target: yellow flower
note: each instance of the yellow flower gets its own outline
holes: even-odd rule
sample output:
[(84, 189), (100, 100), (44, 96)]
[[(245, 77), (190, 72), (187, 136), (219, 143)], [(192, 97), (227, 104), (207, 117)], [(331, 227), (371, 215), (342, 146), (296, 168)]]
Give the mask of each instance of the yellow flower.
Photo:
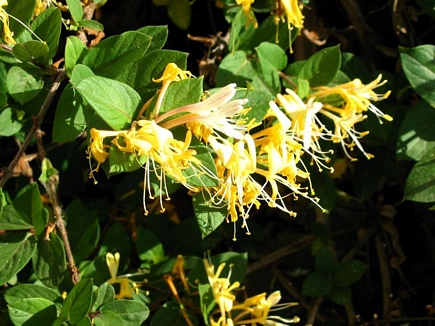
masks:
[(220, 264), (215, 274), (214, 266), (206, 259), (203, 260), (207, 275), (215, 300), (219, 307), (221, 316), (217, 324), (215, 325), (230, 326), (232, 321), (228, 321), (226, 314), (231, 311), (233, 307), (233, 303), (236, 298), (231, 292), (241, 286), (239, 282), (230, 283), (231, 270), (226, 278), (219, 277), (226, 265), (225, 263)]
[(284, 11), (286, 18), (287, 23), (290, 30), (290, 25), (292, 25), (297, 28), (299, 28), (299, 29), (303, 27), (303, 23), (304, 17), (302, 14), (301, 9), (299, 5), (298, 0), (279, 0), (280, 3)]
[(16, 44), (16, 42), (13, 37), (13, 32), (10, 30), (9, 25), (9, 16), (7, 12), (2, 8), (8, 5), (8, 4), (7, 0), (0, 0), (0, 20), (3, 24), (4, 40), (7, 44)]
[(119, 294), (115, 295), (115, 299), (132, 298), (134, 292), (138, 293), (138, 286), (136, 283), (125, 277), (117, 277), (117, 274), (119, 266), (120, 255), (118, 252), (113, 255), (112, 253), (106, 253), (106, 261), (111, 277), (106, 283), (113, 284), (119, 284), (120, 286)]
[(258, 27), (258, 23), (253, 12), (251, 8), (251, 4), (254, 3), (254, 0), (236, 0), (237, 5), (241, 5), (245, 16), (246, 16), (247, 20), (246, 25), (247, 27), (252, 21), (252, 23), (255, 29), (256, 28)]
[(163, 83), (159, 93), (158, 99), (157, 99), (152, 118), (157, 118), (159, 114), (160, 107), (167, 89), (172, 82), (174, 82), (193, 77), (193, 75), (188, 71), (184, 71), (178, 67), (175, 63), (169, 63), (166, 67), (161, 77), (157, 79), (152, 80), (157, 83)]

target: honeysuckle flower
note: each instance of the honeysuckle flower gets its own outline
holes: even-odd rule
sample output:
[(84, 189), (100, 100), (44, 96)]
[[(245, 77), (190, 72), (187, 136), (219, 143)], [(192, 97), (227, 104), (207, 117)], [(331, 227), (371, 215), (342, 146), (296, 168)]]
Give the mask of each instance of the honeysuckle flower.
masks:
[(10, 30), (9, 25), (9, 16), (8, 14), (3, 7), (7, 6), (8, 4), (7, 0), (0, 0), (0, 20), (3, 24), (4, 40), (7, 44), (16, 44), (16, 42), (13, 37), (13, 32)]
[(106, 283), (113, 284), (119, 284), (120, 288), (119, 293), (114, 297), (117, 299), (132, 298), (134, 292), (138, 293), (138, 286), (136, 283), (125, 277), (117, 277), (118, 270), (119, 266), (120, 255), (118, 252), (114, 254), (110, 253), (106, 253), (106, 261), (111, 277)]
[(295, 303), (290, 303), (278, 304), (281, 299), (280, 291), (275, 291), (266, 298), (266, 292), (246, 299), (243, 304), (234, 305), (232, 310), (243, 310), (250, 313), (252, 319), (240, 319), (240, 317), (247, 315), (243, 312), (233, 318), (234, 324), (254, 324), (258, 323), (262, 325), (275, 326), (286, 325), (290, 323), (296, 323), (301, 320), (297, 317), (290, 319), (286, 319), (279, 316), (269, 316), (270, 312), (298, 305)]
[(188, 71), (184, 71), (180, 68), (174, 63), (169, 63), (166, 67), (161, 77), (152, 80), (157, 83), (163, 83), (159, 93), (153, 113), (152, 118), (157, 118), (159, 114), (160, 107), (167, 89), (172, 82), (178, 81), (190, 78), (194, 76)]
[(237, 5), (241, 5), (245, 16), (246, 16), (247, 20), (246, 25), (247, 26), (251, 23), (253, 24), (254, 28), (257, 28), (258, 27), (258, 23), (253, 12), (251, 8), (251, 4), (254, 3), (254, 0), (236, 0)]
[(289, 28), (290, 29), (291, 29), (291, 25), (299, 29), (303, 27), (303, 23), (304, 17), (301, 10), (298, 0), (279, 0), (280, 5), (281, 5), (285, 15), (285, 22), (286, 20)]
[(227, 317), (227, 313), (231, 311), (233, 307), (233, 304), (236, 298), (231, 292), (241, 286), (239, 282), (230, 283), (231, 272), (231, 268), (227, 278), (219, 277), (226, 265), (225, 263), (220, 264), (216, 272), (214, 271), (214, 267), (208, 259), (204, 259), (203, 261), (207, 275), (215, 300), (219, 307), (219, 310), (221, 315), (216, 325), (231, 326), (232, 321), (228, 321)]
[[(193, 133), (198, 138), (208, 141), (208, 136), (218, 131), (229, 137), (237, 139), (242, 139), (245, 133), (251, 125), (245, 123), (243, 116), (249, 111), (242, 107), (247, 103), (247, 99), (231, 100), (236, 93), (236, 84), (232, 83), (222, 88), (203, 101), (201, 102), (181, 107), (165, 113), (154, 120), (163, 127), (169, 129), (182, 125), (186, 125)], [(176, 115), (176, 118), (171, 119), (169, 118)]]

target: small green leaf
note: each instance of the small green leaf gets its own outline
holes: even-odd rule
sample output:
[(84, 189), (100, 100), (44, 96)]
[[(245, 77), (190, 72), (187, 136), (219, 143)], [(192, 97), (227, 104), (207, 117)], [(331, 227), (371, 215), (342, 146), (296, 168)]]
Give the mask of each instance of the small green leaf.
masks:
[(287, 64), (287, 58), (286, 54), (282, 48), (275, 44), (264, 42), (263, 41), (256, 49), (262, 72), (263, 77), (265, 81), (269, 84), (276, 93), (279, 93), (281, 90), (281, 85), (280, 81), (279, 72), (285, 68)]
[(31, 25), (31, 28), (39, 38), (46, 42), (49, 48), (49, 53), (45, 57), (45, 62), (48, 63), (50, 59), (54, 57), (57, 51), (61, 29), (62, 23), (62, 19), (60, 9), (56, 7), (50, 7), (37, 16), (33, 21)]
[(49, 50), (48, 46), (46, 44), (39, 41), (32, 40), (24, 43), (17, 44), (13, 47), (12, 52), (15, 58), (16, 58), (22, 62), (32, 62), (39, 58), (44, 56), (48, 54)]
[(335, 302), (335, 303), (343, 305), (346, 305), (351, 303), (351, 288), (348, 286), (341, 287), (339, 286), (335, 286), (333, 290), (329, 293), (328, 294), (328, 298)]
[(168, 27), (166, 26), (146, 26), (137, 30), (137, 32), (140, 32), (152, 37), (151, 43), (146, 52), (150, 52), (155, 50), (159, 50), (163, 47), (166, 42), (168, 35)]
[(227, 208), (224, 204), (221, 208), (210, 204), (207, 197), (205, 193), (201, 193), (194, 196), (192, 201), (196, 219), (201, 232), (203, 239), (212, 232), (219, 226), (220, 226), (225, 219), (228, 212)]
[(34, 225), (36, 235), (39, 236), (44, 232), (46, 225), (48, 221), (48, 215), (43, 206), (40, 193), (38, 187), (36, 183), (32, 183), (25, 187), (20, 190), (13, 202), (15, 209), (23, 215), (29, 223)]
[(298, 74), (298, 78), (306, 79), (310, 82), (310, 86), (323, 86), (329, 84), (333, 80), (339, 69), (341, 65), (341, 59), (340, 46), (339, 45), (331, 47), (319, 51), (306, 60)]
[(320, 271), (316, 271), (308, 275), (303, 284), (302, 290), (302, 294), (306, 296), (314, 297), (318, 297), (330, 293), (334, 287), (334, 282), (331, 276), (325, 273)]
[(78, 37), (74, 36), (68, 36), (65, 49), (65, 69), (68, 76), (71, 77), (72, 72), (76, 64), (82, 62), (83, 58), (89, 51), (85, 45)]
[(53, 126), (53, 132), (52, 137), (54, 142), (66, 142), (71, 141), (74, 139), (84, 131), (86, 127), (85, 108), (82, 97), (74, 92), (73, 85), (68, 84), (62, 93), (57, 105)]
[(122, 273), (128, 265), (130, 254), (131, 249), (130, 238), (122, 224), (118, 223), (114, 223), (109, 229), (106, 233), (102, 241), (98, 256), (104, 256), (105, 258), (106, 253), (113, 253), (120, 252), (120, 261), (119, 266), (118, 273)]
[(149, 308), (142, 303), (138, 301), (128, 300), (117, 300), (104, 304), (101, 308), (101, 312), (107, 311), (111, 311), (117, 314), (123, 321), (126, 326), (132, 326), (141, 325), (143, 321), (147, 319), (149, 315)]
[(93, 47), (89, 51), (83, 59), (83, 64), (90, 67), (96, 75), (115, 79), (120, 73), (121, 75), (127, 65), (142, 58), (151, 43), (151, 37), (142, 33), (133, 31), (129, 31), (122, 34), (110, 37), (104, 40)]
[(50, 240), (46, 241), (42, 236), (38, 241), (37, 251), (32, 259), (33, 266), (37, 277), (44, 285), (51, 287), (57, 287), (64, 277), (66, 268), (66, 262), (64, 244), (58, 235), (52, 232), (50, 235)]
[(7, 290), (5, 294), (5, 299), (8, 304), (11, 304), (20, 300), (28, 298), (43, 298), (52, 302), (59, 298), (60, 294), (56, 291), (52, 289), (42, 285), (32, 284), (20, 284)]
[(412, 169), (406, 181), (404, 197), (404, 200), (410, 200), (418, 202), (424, 202), (426, 203), (435, 202), (435, 148), (433, 148), (424, 155), (419, 162), (416, 163)]
[(160, 114), (167, 112), (180, 107), (199, 102), (203, 91), (202, 86), (203, 82), (203, 78), (201, 77), (199, 78), (194, 78), (182, 80), (170, 84), (164, 97), (161, 106), (159, 113)]
[(95, 316), (94, 321), (95, 326), (124, 326), (126, 325), (121, 317), (116, 314), (115, 312), (108, 310), (106, 311), (101, 311)]
[(77, 86), (83, 79), (95, 76), (95, 75), (91, 69), (87, 66), (82, 64), (78, 64), (73, 68), (71, 76), (71, 83), (73, 86)]
[(6, 283), (8, 281), (25, 266), (32, 257), (36, 248), (36, 236), (30, 233), (21, 233), (3, 234), (0, 238), (0, 252), (2, 253), (0, 256), (0, 284)]
[(108, 173), (108, 174), (112, 175), (124, 172), (131, 172), (136, 170), (141, 167), (141, 161), (145, 161), (146, 157), (139, 157), (131, 153), (125, 152), (119, 149), (116, 145), (112, 145), (110, 149), (109, 156), (109, 163), (110, 167)]
[(56, 319), (57, 312), (54, 303), (46, 299), (42, 298), (26, 298), (8, 305), (9, 315), (13, 323), (18, 326), (23, 325), (33, 325), (52, 324)]
[(336, 261), (334, 254), (330, 249), (324, 246), (323, 246), (316, 252), (315, 257), (315, 267), (317, 271), (319, 271), (323, 272), (327, 274), (332, 274), (335, 270), (337, 264)]
[(93, 311), (101, 310), (100, 309), (101, 306), (114, 300), (115, 298), (115, 291), (112, 285), (106, 282), (101, 285), (98, 289), (97, 293), (97, 297), (93, 305), (92, 310)]
[(2, 213), (0, 217), (0, 230), (19, 230), (32, 229), (33, 225), (28, 219), (18, 212), (16, 210), (12, 205), (8, 205), (3, 208)]
[(85, 79), (79, 82), (75, 87), (94, 109), (99, 116), (112, 128), (115, 130), (125, 129), (129, 127), (137, 110), (140, 106), (141, 100), (136, 91), (127, 85), (114, 80), (98, 76), (94, 76)]
[(104, 31), (104, 26), (99, 22), (94, 20), (84, 19), (77, 22), (77, 25), (84, 28), (87, 28), (102, 32)]
[(365, 264), (359, 261), (355, 260), (350, 260), (346, 261), (341, 261), (336, 267), (335, 272), (333, 276), (335, 284), (338, 286), (346, 287), (354, 283), (362, 277), (365, 272), (367, 268)]
[(173, 302), (167, 302), (157, 310), (153, 317), (151, 321), (150, 326), (154, 326), (171, 325), (178, 326), (187, 325), (180, 311), (180, 306)]
[(83, 9), (80, 0), (66, 0), (67, 6), (68, 4), (68, 9), (75, 23), (81, 20), (83, 16)]
[(397, 148), (397, 159), (410, 159), (418, 161), (430, 150), (435, 147), (435, 137), (432, 128), (435, 124), (435, 109), (425, 101), (420, 101), (408, 111), (400, 127)]
[(412, 48), (399, 47), (402, 66), (405, 74), (413, 89), (431, 105), (435, 107), (435, 95), (433, 91), (435, 87), (435, 64), (433, 60), (435, 53), (435, 46), (427, 44)]
[(70, 323), (75, 324), (79, 322), (84, 319), (89, 312), (92, 306), (93, 292), (93, 285), (91, 279), (84, 279), (77, 283), (74, 287), (71, 292), (67, 295), (60, 313), (59, 317), (65, 317)]
[(14, 135), (20, 131), (22, 127), (22, 122), (18, 121), (12, 108), (8, 107), (6, 108), (0, 112), (0, 136), (4, 136), (8, 137)]
[(172, 22), (178, 27), (183, 30), (187, 30), (190, 24), (191, 20), (191, 9), (190, 4), (188, 0), (169, 0), (168, 3), (168, 9), (167, 7), (168, 14)]
[(156, 264), (162, 261), (165, 256), (163, 246), (159, 238), (155, 236), (152, 232), (141, 227), (137, 231), (136, 250), (138, 255), (142, 262)]
[(46, 158), (44, 158), (41, 165), (42, 169), (39, 179), (39, 181), (43, 184), (45, 184), (49, 182), (51, 178), (53, 178), (57, 176), (59, 172), (58, 171), (58, 170), (54, 168), (50, 160)]
[(214, 297), (212, 288), (211, 288), (210, 284), (200, 284), (198, 288), (200, 297), (201, 310), (205, 324), (208, 325), (209, 323), (209, 317), (211, 314), (213, 310), (216, 305), (216, 302)]
[(26, 103), (30, 101), (37, 96), (44, 86), (44, 82), (42, 76), (42, 72), (39, 68), (28, 66), (23, 65), (21, 66), (13, 66), (9, 71), (7, 77), (6, 84), (9, 92), (12, 97), (17, 101), (22, 104)]
[(72, 252), (76, 263), (85, 259), (93, 250), (99, 241), (100, 231), (96, 211), (90, 211), (78, 200), (74, 201), (67, 207), (66, 212), (67, 220), (66, 227)]

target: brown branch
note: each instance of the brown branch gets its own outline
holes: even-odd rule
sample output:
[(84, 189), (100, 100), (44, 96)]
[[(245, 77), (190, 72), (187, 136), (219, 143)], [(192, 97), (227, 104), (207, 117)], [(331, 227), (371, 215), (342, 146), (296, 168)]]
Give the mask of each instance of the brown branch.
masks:
[(10, 179), (17, 164), (20, 159), (24, 153), (31, 141), (33, 137), (39, 129), (44, 119), (48, 109), (53, 99), (55, 94), (59, 87), (61, 83), (66, 77), (64, 69), (58, 70), (56, 78), (51, 87), (45, 99), (37, 116), (34, 120), (34, 122), (26, 138), (12, 161), (7, 168), (4, 168), (4, 173), (0, 181), (0, 188), (4, 186), (6, 182)]
[(377, 319), (373, 321), (367, 322), (362, 322), (358, 323), (358, 325), (363, 326), (373, 325), (395, 323), (405, 324), (408, 323), (413, 322), (428, 321), (433, 322), (435, 321), (435, 317), (429, 316), (425, 316), (427, 317), (413, 317), (407, 318), (387, 319)]
[(318, 310), (325, 296), (319, 296), (321, 297), (317, 297), (310, 309), (308, 313), (307, 319), (306, 326), (313, 325), (317, 315)]
[(55, 224), (64, 243), (66, 256), (71, 274), (72, 283), (76, 284), (80, 281), (80, 277), (79, 272), (75, 264), (74, 259), (69, 242), (65, 225), (64, 216), (64, 212), (62, 208), (59, 200), (58, 191), (58, 186), (59, 180), (58, 175), (54, 175), (49, 177), (48, 182), (44, 184), (50, 197), (51, 203), (53, 209), (53, 213), (56, 220)]
[(389, 263), (387, 255), (385, 251), (385, 247), (381, 237), (380, 233), (375, 236), (375, 246), (378, 257), (378, 259), (380, 270), (382, 285), (383, 307), (383, 311), (382, 315), (384, 319), (390, 319), (391, 297), (391, 293), (392, 293), (390, 272)]

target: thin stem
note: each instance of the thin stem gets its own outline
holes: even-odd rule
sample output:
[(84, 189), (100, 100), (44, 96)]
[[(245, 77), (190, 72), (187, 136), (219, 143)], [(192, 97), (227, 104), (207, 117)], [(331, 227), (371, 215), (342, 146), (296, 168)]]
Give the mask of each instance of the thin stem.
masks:
[(315, 299), (313, 304), (310, 310), (309, 310), (307, 319), (306, 326), (313, 325), (317, 315), (317, 313), (322, 302), (324, 298), (324, 296), (320, 296)]
[(60, 69), (55, 80), (52, 85), (45, 99), (37, 116), (34, 120), (34, 123), (22, 145), (19, 149), (17, 153), (12, 161), (7, 168), (4, 169), (4, 174), (0, 181), (0, 188), (4, 186), (5, 184), (10, 178), (19, 160), (22, 156), (30, 143), (33, 137), (39, 129), (44, 119), (48, 109), (62, 81), (66, 78), (66, 74), (64, 69)]

